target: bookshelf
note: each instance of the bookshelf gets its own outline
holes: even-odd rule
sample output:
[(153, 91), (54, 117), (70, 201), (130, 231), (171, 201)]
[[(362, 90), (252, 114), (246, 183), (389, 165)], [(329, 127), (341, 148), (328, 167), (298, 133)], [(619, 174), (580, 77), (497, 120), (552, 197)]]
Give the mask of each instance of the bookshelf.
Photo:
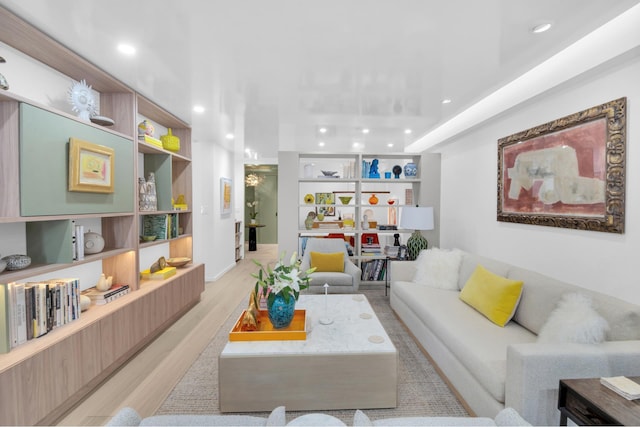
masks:
[[(36, 281), (96, 270), (114, 278), (114, 282), (130, 284), (131, 292), (105, 305), (93, 306), (76, 320), (0, 355), (0, 425), (52, 424), (127, 360), (198, 302), (204, 287), (204, 265), (192, 263), (167, 280), (140, 280), (140, 271), (148, 267), (146, 260), (159, 252), (168, 257), (193, 257), (193, 231), (191, 206), (175, 211), (172, 201), (182, 194), (188, 205), (192, 200), (191, 130), (187, 123), (85, 60), (0, 6), (0, 41), (38, 62), (76, 81), (85, 79), (99, 95), (101, 115), (114, 119), (114, 126), (105, 127), (78, 119), (75, 115), (52, 106), (40, 104), (9, 91), (0, 91), (0, 231), (10, 238), (2, 244), (24, 250), (33, 260), (27, 269), (0, 272), (0, 283)], [(114, 148), (116, 169), (113, 195), (67, 192), (67, 145), (70, 135)], [(79, 260), (73, 260), (71, 230), (74, 223), (87, 223), (105, 239), (105, 250)], [(181, 139), (180, 151), (172, 152), (137, 139), (137, 124), (144, 119), (153, 121), (159, 136), (169, 128)], [(148, 243), (139, 242), (144, 218), (149, 214), (172, 216), (175, 232), (160, 240)], [(152, 172), (156, 175), (158, 191), (158, 212), (141, 212), (138, 208), (138, 178)], [(46, 180), (39, 174), (29, 174), (29, 170), (47, 170)], [(94, 286), (84, 281), (82, 289)], [(58, 90), (64, 97), (65, 87)]]
[[(400, 242), (404, 244), (413, 230), (394, 229), (399, 223), (399, 216), (404, 206), (433, 206), (436, 213), (439, 206), (439, 178), (440, 158), (438, 154), (394, 153), (323, 153), (279, 152), (279, 230), (278, 243), (289, 252), (296, 251), (302, 253), (302, 239), (319, 237), (342, 236), (350, 243), (353, 262), (360, 266), (363, 272), (361, 283), (384, 284), (382, 271), (386, 262), (385, 246), (394, 246), (396, 234), (400, 234)], [(372, 178), (363, 170), (377, 159), (380, 178)], [(417, 165), (417, 175), (408, 177), (404, 175), (404, 166), (410, 163)], [(385, 172), (393, 172), (394, 166), (400, 166), (403, 170), (397, 180), (392, 173), (391, 178), (385, 178)], [(304, 223), (310, 211), (316, 214), (312, 229), (308, 229)], [(437, 244), (437, 229), (428, 237), (431, 244)], [(336, 172), (331, 176), (326, 176), (325, 172)], [(324, 218), (320, 219), (317, 213), (324, 213)], [(291, 198), (289, 194), (295, 194), (298, 198)], [(293, 229), (289, 224), (298, 224)], [(364, 214), (368, 220), (364, 223)], [(368, 238), (374, 239), (370, 244)]]

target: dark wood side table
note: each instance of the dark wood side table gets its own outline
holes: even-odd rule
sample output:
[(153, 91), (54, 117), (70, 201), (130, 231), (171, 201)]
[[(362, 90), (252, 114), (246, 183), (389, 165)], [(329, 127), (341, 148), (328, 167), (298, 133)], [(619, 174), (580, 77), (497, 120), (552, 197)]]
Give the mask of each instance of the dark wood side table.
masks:
[[(629, 401), (601, 384), (599, 378), (590, 378), (588, 379), (574, 379), (560, 380), (559, 389), (558, 408), (561, 412), (560, 425), (567, 426), (567, 417), (579, 425), (640, 425), (640, 400)], [(628, 377), (634, 381), (640, 382), (640, 377)]]
[(249, 251), (256, 251), (257, 249), (257, 234), (256, 230), (261, 227), (265, 227), (267, 225), (261, 224), (247, 224), (246, 227), (249, 228)]

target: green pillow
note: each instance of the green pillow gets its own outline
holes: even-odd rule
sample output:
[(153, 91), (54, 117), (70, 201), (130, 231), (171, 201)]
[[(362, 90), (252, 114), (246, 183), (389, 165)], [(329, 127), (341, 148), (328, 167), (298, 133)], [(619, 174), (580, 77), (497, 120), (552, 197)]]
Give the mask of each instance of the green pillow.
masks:
[(513, 317), (522, 292), (523, 285), (522, 281), (511, 280), (497, 275), (478, 265), (460, 293), (459, 298), (482, 314), (494, 323), (502, 327)]

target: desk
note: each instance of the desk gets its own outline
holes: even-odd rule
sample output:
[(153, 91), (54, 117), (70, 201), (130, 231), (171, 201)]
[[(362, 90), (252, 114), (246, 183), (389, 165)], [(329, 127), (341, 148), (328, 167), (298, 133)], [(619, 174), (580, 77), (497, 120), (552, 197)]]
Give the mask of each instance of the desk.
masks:
[[(558, 403), (558, 408), (561, 412), (560, 425), (567, 426), (567, 417), (579, 425), (640, 425), (640, 404), (639, 400), (629, 401), (601, 384), (599, 378), (591, 378), (587, 379), (574, 379), (560, 380)], [(640, 382), (640, 377), (628, 377), (634, 381)]]
[(249, 228), (249, 251), (256, 251), (257, 249), (257, 234), (256, 230), (261, 227), (265, 227), (267, 225), (261, 224), (249, 224), (245, 227)]

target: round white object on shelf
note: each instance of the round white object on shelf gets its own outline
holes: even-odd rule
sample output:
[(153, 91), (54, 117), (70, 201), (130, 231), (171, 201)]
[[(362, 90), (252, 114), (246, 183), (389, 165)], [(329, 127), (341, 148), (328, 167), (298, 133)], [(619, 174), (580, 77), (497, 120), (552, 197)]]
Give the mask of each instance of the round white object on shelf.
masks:
[(104, 238), (100, 234), (90, 231), (84, 234), (84, 250), (85, 254), (95, 254), (100, 252), (104, 249), (105, 243)]
[(91, 299), (87, 296), (85, 295), (81, 295), (80, 298), (80, 304), (81, 312), (83, 312), (90, 308), (91, 303)]

